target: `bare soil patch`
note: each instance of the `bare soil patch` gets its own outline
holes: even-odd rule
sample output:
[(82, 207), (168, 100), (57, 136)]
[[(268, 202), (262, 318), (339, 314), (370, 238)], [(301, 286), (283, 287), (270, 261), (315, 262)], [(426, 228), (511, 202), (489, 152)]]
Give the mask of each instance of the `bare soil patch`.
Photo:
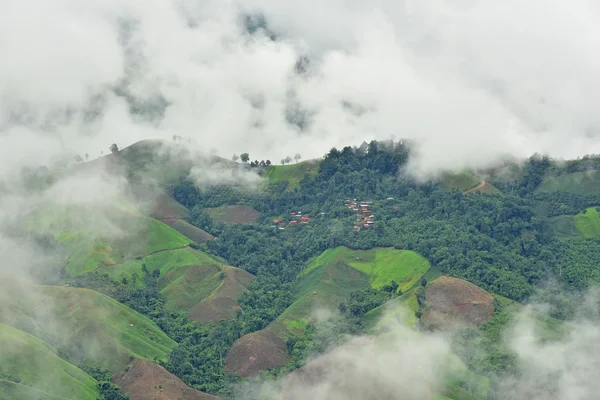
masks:
[(237, 300), (242, 293), (247, 290), (248, 286), (254, 277), (253, 275), (243, 270), (234, 267), (226, 266), (224, 268), (225, 277), (215, 294), (197, 304), (189, 310), (188, 315), (190, 319), (204, 324), (213, 321), (218, 321), (222, 319), (232, 319), (241, 308)]
[(426, 288), (426, 300), (428, 307), (423, 316), (423, 322), (428, 325), (438, 329), (451, 329), (460, 326), (468, 326), (473, 328), (477, 328), (488, 322), (494, 312), (493, 296), (488, 292), (473, 284), (464, 280), (443, 276), (428, 284)]
[(155, 363), (145, 359), (138, 359), (132, 363), (127, 371), (115, 377), (114, 382), (129, 396), (131, 400), (218, 400), (221, 398), (204, 393), (189, 387), (181, 380), (177, 377), (169, 372), (163, 367)]
[(251, 333), (244, 336), (234, 343), (227, 355), (225, 371), (234, 373), (241, 377), (249, 377), (256, 376), (260, 371), (283, 365), (290, 359), (286, 352), (286, 346), (283, 340), (267, 328), (260, 331)]
[(232, 205), (215, 208), (205, 208), (204, 210), (215, 222), (230, 224), (243, 224), (255, 222), (260, 213), (250, 206), (240, 205)]

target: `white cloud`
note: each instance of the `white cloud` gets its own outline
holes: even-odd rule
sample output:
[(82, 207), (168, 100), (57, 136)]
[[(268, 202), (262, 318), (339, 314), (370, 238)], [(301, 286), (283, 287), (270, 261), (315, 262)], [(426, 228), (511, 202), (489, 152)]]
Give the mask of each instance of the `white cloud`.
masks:
[[(597, 49), (600, 42), (599, 5), (587, 0), (565, 3), (536, 0), (524, 3), (513, 0), (502, 2), (458, 0), (372, 2), (364, 0), (322, 2), (291, 0), (284, 4), (273, 0), (227, 1), (164, 0), (54, 1), (27, 0), (20, 2), (5, 0), (0, 2), (0, 53), (4, 61), (0, 67), (0, 144), (25, 154), (32, 149), (15, 141), (17, 123), (25, 120), (29, 129), (40, 135), (49, 131), (59, 148), (97, 155), (115, 141), (122, 147), (144, 138), (170, 138), (174, 133), (195, 138), (203, 147), (218, 149), (221, 155), (249, 151), (253, 158), (278, 159), (300, 151), (304, 159), (322, 156), (330, 147), (356, 144), (372, 138), (407, 137), (420, 142), (420, 154), (411, 167), (425, 175), (441, 169), (488, 165), (507, 154), (526, 156), (537, 151), (568, 157), (599, 151), (600, 141), (594, 136), (600, 126), (595, 106), (600, 98)], [(131, 115), (124, 100), (105, 91), (126, 81), (129, 94), (139, 102), (156, 101), (159, 95), (171, 105), (150, 120)], [(243, 33), (241, 11), (264, 13), (269, 27), (279, 36), (278, 42)], [(295, 102), (310, 113), (310, 125), (301, 133), (285, 119), (286, 110)], [(104, 93), (103, 116), (92, 124), (82, 117), (91, 96)], [(293, 74), (295, 62), (304, 53), (312, 57), (309, 75), (301, 78)], [(123, 20), (134, 28), (127, 32)]]

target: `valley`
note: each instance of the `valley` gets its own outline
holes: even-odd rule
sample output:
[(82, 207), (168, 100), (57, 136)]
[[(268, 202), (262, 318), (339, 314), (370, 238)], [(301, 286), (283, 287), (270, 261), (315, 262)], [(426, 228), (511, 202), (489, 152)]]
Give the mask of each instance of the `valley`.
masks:
[[(401, 371), (431, 385), (415, 386), (415, 397), (427, 386), (430, 398), (458, 400), (501, 398), (503, 382), (519, 372), (516, 351), (500, 339), (502, 332), (515, 324), (528, 303), (545, 301), (553, 305), (549, 312), (534, 312), (532, 319), (545, 341), (561, 340), (567, 322), (576, 314), (578, 299), (543, 287), (551, 275), (568, 291), (582, 290), (600, 284), (600, 253), (599, 192), (588, 189), (595, 175), (566, 174), (548, 160), (530, 159), (519, 173), (499, 180), (493, 171), (447, 175), (439, 182), (419, 183), (396, 173), (409, 156), (409, 149), (394, 143), (369, 143), (369, 152), (350, 147), (332, 151), (323, 158), (289, 165), (252, 166), (214, 158), (191, 161), (185, 146), (145, 140), (100, 159), (78, 165), (67, 171), (53, 171), (50, 181), (34, 183), (32, 193), (43, 193), (81, 173), (127, 177), (125, 188), (106, 198), (84, 202), (43, 201), (18, 220), (12, 234), (54, 256), (57, 271), (44, 281), (18, 280), (3, 287), (3, 307), (0, 311), (0, 339), (4, 347), (19, 349), (3, 356), (0, 372), (0, 398), (95, 399), (109, 392), (135, 399), (235, 399), (241, 390), (254, 399), (271, 392), (273, 383), (284, 399), (306, 398), (312, 387), (331, 386), (349, 398), (374, 399), (395, 391), (384, 369)], [(253, 190), (230, 184), (201, 186), (190, 179), (190, 171), (198, 161), (205, 168), (226, 168), (234, 175), (254, 171), (263, 182)], [(407, 365), (412, 355), (400, 343), (412, 343), (434, 353), (422, 357), (423, 375)], [(348, 370), (348, 357), (357, 359)], [(376, 375), (361, 363), (381, 373)]]

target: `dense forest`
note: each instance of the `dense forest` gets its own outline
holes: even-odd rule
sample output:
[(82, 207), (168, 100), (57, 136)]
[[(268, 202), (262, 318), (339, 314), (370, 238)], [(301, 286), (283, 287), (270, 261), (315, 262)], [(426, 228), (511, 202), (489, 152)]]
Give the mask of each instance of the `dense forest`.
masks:
[[(72, 285), (96, 289), (148, 316), (178, 343), (164, 366), (194, 388), (225, 397), (231, 395), (231, 384), (241, 379), (224, 373), (224, 356), (235, 341), (244, 335), (265, 328), (293, 302), (298, 275), (310, 260), (327, 249), (343, 246), (353, 249), (388, 247), (414, 251), (422, 255), (443, 274), (466, 279), (493, 293), (524, 303), (535, 299), (552, 304), (551, 316), (565, 320), (573, 316), (576, 298), (550, 288), (555, 283), (573, 293), (600, 281), (600, 247), (596, 238), (567, 241), (559, 240), (547, 222), (550, 217), (581, 212), (587, 207), (600, 204), (600, 196), (562, 192), (534, 193), (545, 175), (578, 171), (598, 162), (596, 158), (587, 158), (558, 167), (545, 157), (534, 156), (524, 166), (516, 179), (489, 179), (504, 194), (498, 195), (473, 194), (466, 196), (459, 190), (447, 190), (440, 182), (418, 183), (404, 170), (411, 150), (403, 143), (373, 141), (362, 146), (333, 149), (320, 161), (317, 174), (305, 174), (296, 187), (288, 191), (288, 182), (277, 182), (260, 191), (250, 191), (230, 186), (212, 186), (200, 189), (188, 180), (168, 188), (174, 198), (191, 210), (190, 223), (214, 235), (217, 239), (193, 245), (257, 276), (239, 300), (242, 310), (234, 319), (203, 325), (187, 322), (184, 312), (166, 312), (158, 286), (159, 275), (143, 271), (144, 286), (117, 282), (97, 273), (69, 279)], [(358, 290), (339, 306), (341, 313), (327, 322), (333, 335), (325, 337), (310, 325), (302, 335), (288, 339), (287, 346), (292, 359), (286, 367), (269, 372), (276, 375), (300, 367), (308, 354), (324, 350), (346, 334), (361, 333), (361, 316), (396, 295), (396, 287), (378, 290)], [(215, 222), (202, 210), (226, 204), (249, 204), (261, 213), (256, 223), (229, 225)], [(367, 199), (377, 205), (377, 219), (370, 230), (353, 231), (354, 215), (345, 204), (346, 199)], [(294, 209), (313, 216), (310, 224), (277, 229), (272, 226), (273, 219), (289, 214)], [(511, 368), (510, 357), (490, 357), (486, 373), (491, 376)]]

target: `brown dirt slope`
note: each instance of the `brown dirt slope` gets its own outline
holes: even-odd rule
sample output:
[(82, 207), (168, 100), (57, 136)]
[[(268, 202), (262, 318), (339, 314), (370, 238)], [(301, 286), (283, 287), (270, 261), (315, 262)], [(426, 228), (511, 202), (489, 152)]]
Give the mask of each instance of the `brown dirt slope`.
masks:
[(255, 222), (260, 213), (250, 206), (240, 205), (231, 205), (215, 208), (205, 208), (204, 210), (215, 222), (230, 224), (242, 224)]
[(241, 377), (247, 377), (256, 376), (260, 371), (283, 365), (290, 359), (286, 352), (286, 346), (283, 340), (268, 329), (268, 328), (260, 331), (248, 334), (236, 341), (226, 356), (226, 364), (225, 371), (234, 373)]
[(438, 329), (448, 329), (460, 326), (480, 327), (490, 319), (494, 312), (493, 296), (488, 292), (465, 280), (442, 276), (429, 284), (426, 288), (426, 300), (428, 307), (423, 316), (423, 322), (428, 325)]
[(161, 366), (148, 360), (140, 359), (132, 363), (127, 371), (115, 377), (115, 383), (129, 396), (131, 400), (218, 400), (221, 398), (201, 392), (189, 387), (181, 380)]
[(188, 317), (192, 320), (202, 323), (207, 323), (211, 321), (216, 321), (233, 318), (241, 308), (237, 300), (240, 295), (245, 291), (254, 277), (253, 275), (243, 270), (234, 267), (224, 266), (225, 277), (214, 294), (208, 298), (203, 300), (189, 310)]

